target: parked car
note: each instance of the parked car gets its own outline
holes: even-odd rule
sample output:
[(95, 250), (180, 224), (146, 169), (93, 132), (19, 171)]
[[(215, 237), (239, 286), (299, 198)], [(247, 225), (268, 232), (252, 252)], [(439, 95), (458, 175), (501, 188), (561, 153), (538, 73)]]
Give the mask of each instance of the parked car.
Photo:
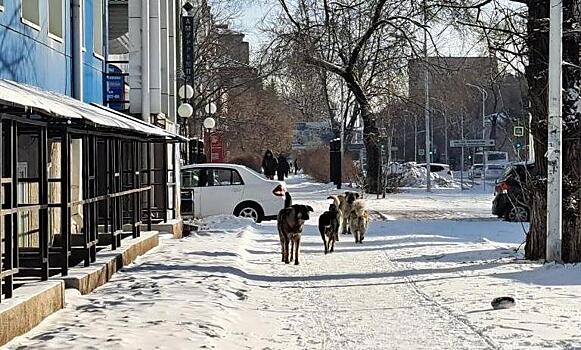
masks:
[(483, 177), (482, 176), (483, 167), (483, 164), (473, 164), (468, 171), (468, 176), (470, 179)]
[(275, 181), (266, 179), (260, 174), (242, 165), (213, 163), (186, 165), (181, 169), (182, 191), (182, 212), (184, 216), (192, 215), (198, 218), (216, 215), (231, 214), (236, 216), (252, 218), (256, 222), (276, 219), (277, 214), (284, 206), (286, 188), (284, 182)]
[(493, 201), (492, 210), (493, 214), (504, 218), (508, 221), (517, 222), (524, 222), (529, 221), (530, 216), (529, 205), (529, 200), (526, 189), (526, 184), (529, 179), (530, 173), (534, 167), (534, 163), (516, 163), (506, 168), (503, 173), (496, 182), (495, 191), (495, 197)]
[[(453, 180), (453, 173), (450, 169), (450, 167), (448, 164), (434, 163), (430, 163), (430, 173), (434, 173), (443, 178), (447, 180)], [(426, 168), (426, 164), (424, 163), (420, 163), (422, 164), (418, 164), (418, 166), (425, 168)]]
[(506, 167), (510, 165), (507, 164), (487, 164), (486, 166), (485, 175), (486, 179), (493, 179), (495, 180), (499, 178), (503, 174)]

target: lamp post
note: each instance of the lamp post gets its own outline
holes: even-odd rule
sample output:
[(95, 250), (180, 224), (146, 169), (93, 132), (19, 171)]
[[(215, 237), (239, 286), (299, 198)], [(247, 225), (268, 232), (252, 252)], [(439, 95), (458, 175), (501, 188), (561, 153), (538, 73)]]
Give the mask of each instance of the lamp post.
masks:
[[(479, 86), (468, 83), (465, 85), (476, 88), (481, 92), (482, 96), (482, 120), (483, 126), (482, 135), (482, 139), (486, 139), (486, 129), (485, 112), (485, 102), (488, 96), (488, 94), (486, 90)], [(483, 189), (485, 192), (486, 188), (486, 174), (487, 152), (486, 152), (483, 147), (483, 168), (482, 177)]]
[(206, 135), (206, 141), (208, 144), (208, 162), (211, 163), (212, 161), (212, 151), (211, 136), (211, 132), (214, 128), (216, 123), (213, 117), (208, 117), (204, 120), (203, 124), (205, 131)]
[(215, 128), (216, 124), (215, 119), (211, 116), (216, 113), (217, 107), (212, 101), (206, 105), (205, 110), (208, 116), (203, 122), (203, 126), (205, 130), (206, 136), (207, 134), (206, 140), (208, 147), (208, 162), (212, 163), (212, 150), (211, 139), (210, 134), (211, 136), (211, 131)]
[(485, 111), (485, 102), (488, 96), (488, 92), (486, 90), (479, 86), (473, 84), (467, 83), (466, 84), (466, 85), (477, 89), (481, 92), (482, 96), (482, 121), (483, 125), (482, 136), (483, 139), (486, 139), (486, 133), (485, 128), (486, 130)]

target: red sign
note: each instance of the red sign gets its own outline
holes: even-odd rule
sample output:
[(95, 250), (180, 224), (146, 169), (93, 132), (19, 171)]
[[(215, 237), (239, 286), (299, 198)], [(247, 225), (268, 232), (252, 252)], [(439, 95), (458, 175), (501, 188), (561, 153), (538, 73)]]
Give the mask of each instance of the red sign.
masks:
[(209, 162), (216, 163), (225, 163), (225, 147), (224, 136), (223, 132), (214, 132), (210, 134), (210, 156), (208, 159)]

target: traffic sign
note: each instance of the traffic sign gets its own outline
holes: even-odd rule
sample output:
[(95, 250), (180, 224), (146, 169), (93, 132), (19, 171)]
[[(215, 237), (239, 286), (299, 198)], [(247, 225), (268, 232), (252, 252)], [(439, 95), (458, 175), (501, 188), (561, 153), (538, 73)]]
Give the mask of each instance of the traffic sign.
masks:
[(513, 129), (513, 135), (516, 137), (520, 137), (524, 136), (524, 127), (520, 126), (515, 126)]
[(450, 143), (450, 147), (492, 147), (496, 144), (494, 139), (466, 139), (464, 140), (451, 140)]

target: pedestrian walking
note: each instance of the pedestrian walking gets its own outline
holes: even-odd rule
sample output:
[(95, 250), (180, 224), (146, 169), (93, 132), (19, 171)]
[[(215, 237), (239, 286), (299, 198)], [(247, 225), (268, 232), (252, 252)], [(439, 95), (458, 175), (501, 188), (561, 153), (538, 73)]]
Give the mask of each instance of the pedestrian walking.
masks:
[(276, 172), (278, 168), (278, 163), (271, 150), (267, 150), (264, 155), (262, 162), (262, 169), (264, 174), (268, 179), (273, 180)]
[(288, 177), (289, 168), (287, 158), (282, 154), (280, 154), (278, 158), (278, 162), (277, 175), (279, 181), (284, 181), (285, 177)]

